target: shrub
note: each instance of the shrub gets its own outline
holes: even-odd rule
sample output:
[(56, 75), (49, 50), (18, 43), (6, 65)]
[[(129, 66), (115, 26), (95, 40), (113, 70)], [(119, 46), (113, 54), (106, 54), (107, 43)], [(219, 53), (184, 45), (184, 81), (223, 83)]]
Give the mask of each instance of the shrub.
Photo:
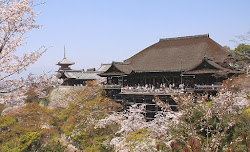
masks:
[(16, 123), (16, 119), (13, 117), (5, 115), (0, 115), (0, 130), (5, 129), (10, 126)]
[(38, 142), (40, 138), (40, 134), (37, 132), (29, 132), (25, 134), (20, 136), (20, 137), (7, 142), (2, 148), (2, 151), (6, 151), (7, 152), (11, 151), (12, 152), (12, 151), (19, 152), (27, 152), (32, 151), (33, 147), (32, 147), (33, 145), (36, 149), (37, 148), (36, 145), (37, 147), (37, 142)]

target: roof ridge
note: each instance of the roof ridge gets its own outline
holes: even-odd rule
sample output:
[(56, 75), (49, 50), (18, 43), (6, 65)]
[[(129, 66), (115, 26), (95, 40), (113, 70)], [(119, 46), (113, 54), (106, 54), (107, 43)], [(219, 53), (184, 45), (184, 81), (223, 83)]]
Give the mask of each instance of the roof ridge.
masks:
[(183, 39), (196, 38), (209, 37), (209, 34), (201, 34), (203, 35), (199, 35), (187, 36), (180, 37), (166, 38), (161, 39), (158, 41), (172, 40), (178, 40)]
[(116, 64), (125, 65), (129, 65), (129, 62), (122, 62), (112, 61), (112, 64)]
[(101, 63), (101, 65), (111, 65), (111, 63)]

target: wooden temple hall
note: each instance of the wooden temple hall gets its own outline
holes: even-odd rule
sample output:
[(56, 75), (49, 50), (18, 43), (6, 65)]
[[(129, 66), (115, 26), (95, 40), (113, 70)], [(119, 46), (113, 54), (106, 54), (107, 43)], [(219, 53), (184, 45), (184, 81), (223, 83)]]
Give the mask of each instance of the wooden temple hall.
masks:
[(112, 62), (111, 66), (104, 72), (99, 74), (102, 77), (107, 77), (107, 84), (103, 87), (107, 90), (121, 88), (123, 91), (136, 89), (141, 91), (154, 90), (163, 91), (163, 89), (184, 89), (183, 91), (190, 88), (205, 89), (214, 89), (220, 86), (223, 80), (235, 74), (242, 73), (230, 66), (237, 60), (233, 58), (231, 54), (215, 41), (210, 38), (208, 34), (202, 35), (160, 39), (160, 41), (150, 46), (122, 62)]
[(104, 85), (107, 95), (117, 101), (122, 103), (125, 107), (135, 103), (145, 103), (147, 106), (147, 117), (152, 117), (157, 110), (159, 109), (152, 100), (153, 100), (155, 96), (159, 97), (162, 101), (168, 102), (173, 110), (175, 110), (176, 103), (171, 99), (171, 95), (186, 92), (216, 92), (221, 86), (223, 80), (233, 75), (241, 73), (232, 67), (236, 60), (231, 54), (215, 41), (210, 38), (208, 34), (200, 35), (181, 37), (161, 39), (156, 43), (148, 47), (122, 62), (112, 62), (110, 67), (104, 72), (99, 74), (99, 76), (107, 78), (107, 83)]

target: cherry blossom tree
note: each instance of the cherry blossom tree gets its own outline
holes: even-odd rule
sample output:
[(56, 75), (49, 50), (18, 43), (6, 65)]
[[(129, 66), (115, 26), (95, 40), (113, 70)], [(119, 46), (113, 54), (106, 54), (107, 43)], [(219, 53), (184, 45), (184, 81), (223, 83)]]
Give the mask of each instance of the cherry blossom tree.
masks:
[[(176, 141), (173, 147), (176, 148), (177, 143), (180, 145), (186, 145), (180, 148), (188, 150), (186, 151), (193, 151), (201, 149), (197, 151), (216, 151), (225, 150), (232, 151), (233, 149), (232, 143), (236, 143), (241, 146), (241, 148), (246, 150), (249, 146), (242, 146), (243, 138), (241, 138), (245, 133), (243, 130), (240, 134), (235, 133), (235, 128), (239, 129), (247, 130), (249, 128), (240, 128), (238, 124), (243, 124), (247, 125), (249, 122), (240, 122), (240, 119), (246, 108), (249, 108), (249, 103), (247, 100), (249, 92), (245, 89), (237, 90), (240, 89), (232, 84), (233, 79), (229, 79), (223, 83), (223, 88), (219, 90), (216, 96), (209, 96), (206, 94), (200, 95), (199, 94), (197, 98), (193, 98), (193, 95), (187, 94), (175, 96), (174, 99), (178, 104), (179, 110), (182, 115), (179, 120), (179, 124), (171, 128), (172, 139)], [(249, 80), (246, 76), (245, 78), (241, 77), (237, 79), (245, 79), (247, 83), (248, 79)], [(249, 119), (249, 115), (246, 115), (244, 119)], [(248, 137), (249, 130), (245, 132)]]
[(113, 146), (116, 151), (125, 151), (123, 152), (132, 151), (139, 151), (143, 152), (148, 151), (152, 152), (153, 151), (159, 151), (158, 147), (159, 143), (163, 142), (164, 146), (167, 147), (164, 145), (170, 146), (171, 140), (171, 136), (168, 131), (169, 129), (169, 125), (174, 126), (178, 121), (178, 117), (180, 113), (171, 111), (161, 111), (156, 114), (154, 120), (150, 121), (146, 121), (145, 116), (146, 108), (145, 104), (140, 105), (136, 104), (131, 106), (128, 110), (121, 112), (114, 113), (106, 118), (99, 121), (96, 127), (102, 127), (104, 128), (108, 125), (119, 125), (120, 129), (116, 132), (116, 136), (110, 141), (110, 145)]
[(35, 5), (33, 0), (0, 0), (0, 88), (1, 92), (0, 97), (0, 103), (11, 105), (20, 105), (24, 104), (24, 99), (26, 98), (26, 94), (30, 87), (34, 87), (40, 98), (45, 96), (44, 90), (51, 85), (55, 85), (59, 82), (54, 76), (51, 80), (47, 75), (48, 74), (41, 75), (37, 78), (31, 75), (29, 75), (27, 79), (22, 78), (18, 79), (12, 79), (12, 75), (18, 74), (27, 69), (27, 67), (36, 62), (41, 55), (48, 49), (44, 47), (42, 47), (36, 51), (35, 51), (21, 55), (17, 55), (17, 51), (25, 44), (24, 39), (24, 35), (28, 32), (33, 29), (39, 29), (40, 25), (35, 24), (35, 19), (38, 13), (34, 12), (33, 9)]
[[(106, 127), (110, 125), (116, 125), (120, 126), (114, 138), (110, 141), (110, 145), (117, 151), (169, 151), (176, 151), (180, 150), (189, 151), (206, 151), (233, 150), (233, 144), (240, 146), (241, 149), (248, 150), (249, 142), (249, 126), (249, 112), (249, 100), (248, 102), (249, 91), (247, 85), (245, 89), (239, 90), (238, 85), (234, 84), (232, 78), (223, 83), (223, 88), (219, 90), (216, 96), (210, 96), (206, 94), (200, 95), (195, 99), (193, 94), (180, 94), (172, 97), (178, 104), (178, 112), (171, 111), (167, 103), (156, 98), (155, 103), (163, 109), (157, 113), (152, 121), (146, 121), (145, 116), (145, 105), (132, 105), (128, 110), (121, 112), (117, 112), (112, 114), (106, 118), (99, 121), (96, 127)], [(249, 77), (239, 77), (237, 81), (249, 83)], [(245, 121), (240, 121), (241, 119)]]

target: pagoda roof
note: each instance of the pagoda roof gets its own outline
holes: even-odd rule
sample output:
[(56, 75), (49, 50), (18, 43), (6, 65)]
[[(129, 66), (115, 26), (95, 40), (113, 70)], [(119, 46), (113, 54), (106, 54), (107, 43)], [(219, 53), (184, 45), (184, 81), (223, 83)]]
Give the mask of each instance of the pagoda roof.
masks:
[(71, 65), (75, 64), (75, 63), (71, 61), (64, 57), (61, 61), (56, 64), (59, 65)]

